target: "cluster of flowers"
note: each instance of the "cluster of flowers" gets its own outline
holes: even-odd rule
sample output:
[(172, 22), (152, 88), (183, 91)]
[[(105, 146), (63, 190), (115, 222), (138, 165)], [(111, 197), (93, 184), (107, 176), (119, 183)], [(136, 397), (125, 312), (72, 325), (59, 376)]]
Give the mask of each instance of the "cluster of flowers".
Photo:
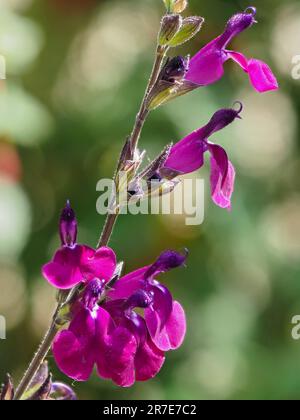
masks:
[[(68, 202), (62, 212), (60, 223), (61, 248), (55, 253), (53, 260), (43, 267), (43, 275), (56, 289), (67, 290), (76, 287), (79, 291), (71, 307), (71, 320), (67, 328), (58, 332), (53, 344), (53, 354), (60, 369), (68, 376), (79, 381), (87, 381), (96, 365), (100, 377), (113, 380), (119, 386), (131, 386), (136, 381), (144, 381), (156, 376), (165, 361), (165, 352), (176, 349), (182, 344), (186, 330), (186, 320), (183, 308), (172, 296), (169, 290), (157, 280), (157, 276), (170, 270), (184, 265), (187, 255), (171, 251), (163, 252), (153, 264), (139, 269), (121, 278), (115, 279), (117, 261), (114, 251), (106, 246), (96, 250), (84, 245), (77, 244), (77, 220), (71, 207)], [(179, 90), (212, 84), (221, 78), (224, 72), (223, 65), (229, 59), (234, 60), (247, 73), (254, 88), (260, 92), (278, 89), (277, 82), (269, 67), (261, 61), (247, 58), (240, 53), (228, 50), (227, 46), (234, 37), (255, 23), (256, 9), (250, 8), (244, 12), (236, 15), (229, 20), (223, 33), (202, 49), (190, 60), (180, 57), (175, 57), (167, 62), (160, 75), (161, 80), (177, 82), (180, 78)], [(156, 173), (150, 176), (162, 179), (172, 179), (179, 175), (193, 172), (202, 167), (204, 163), (204, 155), (207, 151), (211, 157), (211, 193), (213, 201), (222, 208), (230, 208), (235, 176), (235, 170), (223, 148), (209, 141), (211, 135), (227, 126), (240, 116), (242, 105), (237, 109), (222, 109), (215, 113), (208, 124), (189, 135), (171, 148), (167, 156), (156, 169)]]
[[(136, 381), (145, 381), (156, 375), (161, 368), (165, 359), (164, 352), (178, 348), (182, 344), (186, 329), (186, 324), (184, 310), (178, 302), (174, 301), (168, 289), (155, 279), (159, 274), (183, 265), (187, 256), (171, 251), (165, 252), (151, 265), (133, 272), (119, 279), (114, 285), (110, 285), (110, 281), (114, 276), (117, 266), (116, 256), (112, 249), (105, 247), (95, 250), (87, 246), (76, 243), (77, 225), (75, 214), (68, 202), (61, 215), (60, 228), (62, 246), (56, 253), (52, 261), (43, 267), (43, 275), (54, 286), (65, 291), (81, 283), (85, 287), (71, 307), (71, 322), (68, 329), (58, 332), (53, 344), (53, 354), (60, 369), (68, 376), (79, 381), (84, 381), (89, 378), (96, 364), (98, 373), (103, 378), (111, 379), (120, 386), (130, 386)], [(136, 307), (144, 310), (144, 318), (135, 311)]]
[[(174, 97), (184, 94), (194, 89), (212, 84), (221, 79), (224, 73), (224, 63), (230, 59), (237, 63), (248, 75), (252, 86), (257, 91), (261, 93), (278, 89), (278, 83), (269, 66), (261, 60), (253, 59), (247, 59), (242, 53), (229, 50), (227, 46), (235, 37), (255, 23), (256, 9), (250, 6), (245, 12), (237, 14), (230, 18), (223, 33), (204, 47), (191, 59), (180, 56), (168, 60), (161, 73), (159, 81), (168, 84)], [(239, 109), (222, 109), (215, 113), (208, 124), (184, 138), (172, 147), (169, 155), (155, 174), (150, 175), (156, 179), (167, 180), (173, 179), (181, 175), (193, 172), (201, 168), (204, 164), (204, 152), (209, 152), (211, 156), (211, 175), (210, 179), (211, 187), (211, 195), (215, 204), (222, 208), (231, 209), (231, 198), (234, 190), (235, 170), (223, 148), (208, 141), (210, 136), (230, 124), (239, 117), (243, 107), (240, 103)], [(164, 98), (168, 101), (172, 98), (172, 93)], [(155, 97), (155, 87), (153, 91)]]

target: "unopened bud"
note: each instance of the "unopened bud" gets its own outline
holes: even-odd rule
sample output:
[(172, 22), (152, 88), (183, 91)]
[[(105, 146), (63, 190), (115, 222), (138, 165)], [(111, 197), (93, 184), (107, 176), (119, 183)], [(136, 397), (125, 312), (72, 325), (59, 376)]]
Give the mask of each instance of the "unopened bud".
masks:
[(28, 398), (26, 399), (29, 400), (49, 400), (50, 395), (52, 387), (52, 376), (50, 373), (42, 385)]
[(52, 384), (51, 394), (51, 398), (55, 400), (77, 400), (76, 394), (75, 393), (70, 387), (63, 383), (59, 382), (56, 382)]
[(180, 29), (173, 38), (169, 41), (168, 45), (171, 47), (175, 47), (185, 43), (192, 39), (200, 30), (205, 19), (199, 16), (193, 16), (187, 18), (182, 21), (182, 24)]
[(181, 27), (182, 22), (182, 18), (180, 15), (176, 14), (173, 14), (169, 15), (165, 15), (162, 20), (158, 41), (160, 46), (168, 45), (168, 44), (174, 37), (177, 34)]
[(187, 8), (188, 4), (188, 0), (174, 0), (173, 3), (173, 7), (172, 11), (176, 13), (180, 13), (184, 11)]
[(163, 0), (166, 7), (168, 13), (180, 13), (184, 11), (188, 5), (188, 0)]
[(72, 246), (75, 245), (77, 237), (77, 222), (74, 210), (72, 208), (69, 201), (67, 201), (66, 205), (62, 211), (60, 219), (60, 234), (62, 245), (68, 246)]
[(176, 81), (181, 80), (183, 79), (188, 69), (189, 63), (189, 59), (185, 58), (181, 56), (177, 56), (170, 59), (168, 60), (162, 70), (160, 77), (161, 80), (167, 81), (173, 83)]

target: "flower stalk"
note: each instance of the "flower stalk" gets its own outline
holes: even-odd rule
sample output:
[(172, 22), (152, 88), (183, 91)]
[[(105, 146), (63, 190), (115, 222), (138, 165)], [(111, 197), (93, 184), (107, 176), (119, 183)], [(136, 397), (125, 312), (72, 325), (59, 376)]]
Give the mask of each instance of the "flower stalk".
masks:
[[(66, 302), (62, 303), (58, 303), (57, 307), (52, 318), (52, 321), (48, 330), (28, 368), (20, 382), (14, 396), (14, 400), (20, 400), (26, 391), (38, 370), (44, 361), (51, 347), (53, 341), (59, 329), (57, 323), (60, 310)], [(133, 130), (130, 137), (131, 158), (134, 159), (141, 133), (147, 117), (150, 111), (147, 106), (147, 101), (149, 94), (154, 87), (161, 70), (162, 64), (168, 47), (158, 45), (156, 51), (154, 63), (142, 102), (134, 124)], [(118, 209), (115, 212), (108, 215), (102, 230), (101, 235), (97, 247), (98, 249), (108, 244), (119, 214)], [(122, 153), (117, 166), (119, 167), (126, 162), (122, 162)], [(77, 287), (74, 287), (74, 289), (71, 293), (71, 295), (75, 293)], [(115, 178), (119, 175), (116, 173)]]
[[(149, 81), (146, 88), (144, 96), (142, 100), (140, 108), (138, 112), (132, 132), (129, 138), (131, 160), (134, 160), (142, 130), (150, 111), (148, 107), (148, 98), (157, 81), (160, 74), (163, 62), (168, 49), (167, 46), (158, 45), (156, 51), (155, 58)], [(120, 212), (117, 210), (108, 215), (103, 228), (101, 234), (97, 247), (99, 248), (108, 244), (118, 217)], [(123, 160), (125, 155), (121, 154), (118, 164), (118, 169), (126, 163), (121, 161)], [(116, 173), (115, 180), (116, 180), (118, 173)], [(116, 201), (114, 197), (112, 201)]]
[(46, 357), (51, 347), (53, 341), (59, 329), (57, 325), (57, 320), (60, 310), (63, 305), (59, 303), (55, 311), (49, 328), (37, 351), (28, 368), (21, 380), (17, 388), (13, 400), (21, 400), (24, 394), (30, 385), (32, 381)]
[[(9, 381), (3, 397), (17, 400), (26, 399), (31, 391), (32, 399), (51, 399), (51, 391), (56, 390), (73, 397), (63, 384), (52, 384), (51, 374), (44, 375), (44, 380), (39, 390), (32, 394), (35, 379), (51, 347), (57, 364), (62, 372), (74, 380), (83, 381), (88, 379), (96, 365), (99, 376), (111, 380), (120, 386), (131, 386), (137, 381), (143, 381), (153, 378), (160, 370), (165, 360), (165, 352), (179, 348), (183, 342), (186, 330), (186, 321), (184, 309), (172, 296), (169, 290), (157, 280), (157, 276), (174, 268), (184, 266), (187, 254), (182, 255), (174, 251), (166, 251), (151, 265), (121, 277), (122, 264), (117, 265), (117, 258), (113, 250), (107, 247), (124, 201), (117, 198), (119, 193), (125, 194), (125, 203), (130, 195), (137, 199), (151, 193), (150, 185), (155, 180), (159, 192), (172, 191), (181, 175), (194, 172), (204, 165), (204, 154), (209, 153), (211, 170), (210, 179), (212, 200), (221, 208), (230, 209), (235, 177), (235, 170), (224, 149), (209, 140), (212, 135), (240, 118), (242, 106), (239, 102), (239, 109), (222, 109), (216, 112), (206, 125), (190, 134), (177, 143), (168, 145), (157, 158), (142, 172), (138, 171), (145, 155), (139, 152), (139, 142), (144, 125), (151, 111), (161, 105), (194, 89), (212, 84), (223, 78), (225, 62), (232, 58), (248, 75), (253, 88), (261, 93), (278, 89), (277, 80), (266, 63), (255, 59), (248, 59), (241, 53), (227, 49), (232, 39), (255, 23), (256, 8), (252, 8), (233, 16), (228, 22), (223, 34), (205, 46), (193, 58), (177, 56), (164, 61), (168, 50), (189, 40), (200, 30), (204, 19), (198, 16), (183, 19), (179, 14), (187, 7), (187, 0), (163, 0), (168, 12), (162, 19), (153, 66), (130, 136), (126, 140), (119, 158), (114, 178), (116, 189), (111, 198), (111, 205), (96, 249), (77, 243), (77, 222), (75, 214), (68, 201), (61, 214), (60, 230), (61, 245), (52, 258), (42, 269), (43, 276), (51, 285), (58, 289), (57, 306), (46, 334), (14, 394)], [(144, 310), (143, 316), (135, 311), (136, 307)], [(141, 181), (146, 181), (145, 190), (141, 186)], [(61, 329), (68, 324), (67, 329)]]

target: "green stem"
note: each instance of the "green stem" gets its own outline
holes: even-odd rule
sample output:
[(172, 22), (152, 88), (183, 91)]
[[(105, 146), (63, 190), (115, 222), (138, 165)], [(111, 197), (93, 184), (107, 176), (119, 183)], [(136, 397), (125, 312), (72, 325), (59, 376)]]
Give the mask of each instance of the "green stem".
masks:
[[(44, 360), (46, 358), (56, 334), (58, 330), (57, 323), (58, 314), (63, 304), (59, 302), (53, 316), (51, 324), (48, 330), (28, 368), (21, 380), (14, 397), (15, 400), (20, 400), (26, 391)], [(147, 102), (148, 96), (155, 84), (159, 75), (162, 63), (167, 50), (167, 48), (165, 47), (158, 46), (157, 49), (154, 63), (149, 81), (138, 113), (136, 119), (134, 127), (130, 137), (133, 154), (134, 157), (143, 127), (149, 112), (147, 108)], [(115, 213), (109, 214), (104, 225), (98, 245), (98, 247), (105, 246), (108, 244), (120, 211), (116, 211)], [(122, 163), (120, 160), (118, 166)]]
[[(158, 46), (156, 52), (155, 58), (151, 74), (149, 81), (147, 85), (143, 99), (134, 124), (133, 130), (130, 137), (132, 156), (134, 157), (136, 152), (141, 134), (143, 128), (148, 115), (149, 115), (149, 111), (147, 107), (147, 101), (149, 94), (153, 88), (156, 82), (159, 75), (164, 58), (167, 51), (167, 47)], [(118, 212), (108, 215), (101, 234), (100, 239), (98, 243), (98, 247), (106, 246), (109, 242), (111, 236), (119, 214)], [(118, 168), (122, 162), (118, 161)]]
[(40, 367), (47, 355), (51, 347), (53, 341), (58, 330), (56, 323), (56, 320), (61, 306), (59, 303), (52, 318), (51, 324), (44, 338), (41, 343), (39, 348), (31, 362), (27, 370), (22, 378), (14, 396), (14, 400), (20, 400), (28, 388), (33, 379)]

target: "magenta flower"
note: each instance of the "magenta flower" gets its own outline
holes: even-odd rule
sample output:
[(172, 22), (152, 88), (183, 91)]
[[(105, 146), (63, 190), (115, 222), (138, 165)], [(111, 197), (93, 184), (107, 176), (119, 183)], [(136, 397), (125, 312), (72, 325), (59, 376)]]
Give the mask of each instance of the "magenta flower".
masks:
[(55, 254), (52, 261), (43, 266), (42, 271), (43, 275), (50, 284), (59, 289), (69, 289), (82, 282), (86, 282), (95, 278), (108, 281), (112, 276), (116, 267), (116, 257), (112, 249), (105, 247), (95, 250), (85, 245), (80, 245), (76, 243), (77, 235), (77, 223), (74, 211), (71, 207), (68, 201), (61, 214), (60, 221), (60, 234), (62, 246)]
[(104, 378), (111, 379), (119, 386), (127, 387), (131, 386), (137, 381), (145, 381), (150, 379), (157, 375), (165, 361), (165, 357), (163, 351), (157, 347), (151, 338), (144, 319), (134, 311), (135, 307), (147, 310), (152, 301), (151, 296), (140, 289), (127, 299), (109, 301), (102, 306), (110, 315), (113, 321), (113, 326), (108, 332), (102, 341), (102, 345), (103, 351), (99, 354), (97, 366), (99, 375)]
[(53, 344), (53, 353), (57, 364), (63, 373), (76, 380), (81, 381), (87, 380), (92, 373), (94, 366), (96, 366), (99, 376), (106, 379), (112, 379), (117, 385), (125, 387), (133, 385), (135, 381), (145, 381), (154, 377), (160, 370), (165, 360), (164, 353), (155, 346), (150, 337), (143, 318), (134, 312), (134, 308), (139, 307), (145, 308), (150, 302), (149, 298), (146, 294), (138, 293), (127, 300), (122, 300), (106, 303), (102, 309), (97, 303), (104, 289), (104, 283), (94, 279), (88, 284), (82, 300), (68, 329), (58, 333)]
[(204, 166), (204, 156), (205, 152), (209, 152), (211, 156), (211, 175), (210, 179), (211, 185), (211, 195), (214, 202), (222, 208), (231, 209), (231, 197), (234, 189), (235, 173), (234, 167), (229, 160), (226, 152), (221, 146), (211, 143), (208, 139), (211, 135), (232, 123), (236, 118), (240, 118), (240, 114), (242, 110), (242, 104), (239, 110), (229, 109), (221, 109), (215, 113), (207, 125), (195, 131), (180, 141), (172, 147), (170, 154), (160, 171), (161, 176), (172, 177), (193, 172)]
[(156, 276), (172, 269), (183, 265), (186, 259), (186, 255), (182, 255), (173, 251), (167, 251), (162, 253), (155, 263), (150, 266), (144, 267), (125, 276), (118, 281), (113, 290), (109, 291), (109, 296), (112, 300), (129, 299), (138, 292), (146, 293), (152, 300), (145, 309), (145, 321), (150, 335), (153, 342), (160, 350), (165, 351), (173, 350), (179, 348), (184, 340), (186, 329), (186, 322), (184, 310), (178, 302), (173, 300), (172, 296), (169, 290), (155, 279)]
[(73, 318), (68, 329), (60, 332), (56, 335), (52, 348), (55, 360), (62, 372), (73, 379), (80, 381), (86, 381), (90, 376), (96, 362), (96, 356), (97, 346), (96, 342), (97, 324), (97, 319), (107, 320), (108, 314), (100, 307), (96, 303), (103, 290), (103, 283), (99, 280), (94, 280), (89, 283), (83, 300), (77, 304), (75, 309), (73, 309)]
[(230, 59), (234, 60), (249, 76), (252, 86), (259, 92), (264, 92), (278, 89), (278, 83), (269, 66), (262, 61), (253, 58), (248, 59), (241, 53), (232, 51), (227, 49), (228, 44), (238, 35), (243, 31), (250, 27), (255, 23), (256, 9), (250, 6), (245, 12), (234, 15), (228, 22), (224, 32), (218, 37), (203, 48), (190, 60), (189, 67), (184, 79), (200, 86), (205, 86), (220, 80), (224, 73), (224, 63)]

